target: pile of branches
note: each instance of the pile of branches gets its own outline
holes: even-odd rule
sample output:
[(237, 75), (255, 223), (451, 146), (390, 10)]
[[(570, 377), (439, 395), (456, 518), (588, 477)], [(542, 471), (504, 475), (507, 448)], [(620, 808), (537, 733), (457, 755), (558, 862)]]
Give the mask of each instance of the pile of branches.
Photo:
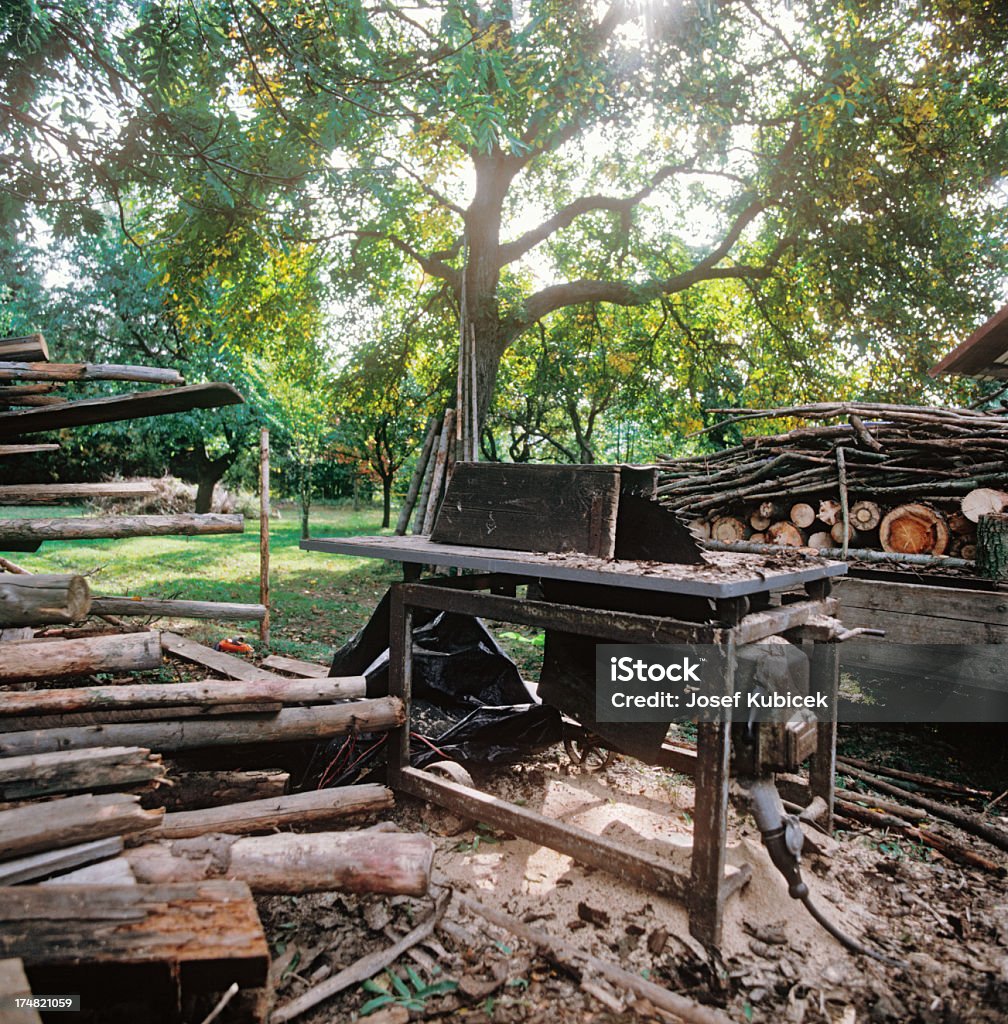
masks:
[(820, 549), (859, 548), (936, 556), (952, 554), (970, 558), (978, 515), (1001, 511), (1008, 502), (1008, 412), (992, 413), (966, 409), (838, 402), (746, 411), (712, 410), (728, 416), (709, 430), (757, 419), (800, 419), (818, 423), (780, 434), (746, 437), (741, 444), (714, 454), (679, 458), (661, 457), (658, 494), (661, 502), (691, 520), (695, 532), (716, 541), (803, 545)]

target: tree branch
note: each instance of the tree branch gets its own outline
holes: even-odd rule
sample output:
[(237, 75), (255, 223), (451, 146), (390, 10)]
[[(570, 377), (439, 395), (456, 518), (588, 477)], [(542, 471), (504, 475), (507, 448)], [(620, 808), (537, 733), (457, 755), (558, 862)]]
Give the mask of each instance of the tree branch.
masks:
[(395, 235), (376, 231), (362, 230), (357, 230), (352, 233), (359, 238), (370, 238), (388, 241), (393, 246), (416, 261), (427, 275), (446, 281), (457, 292), (461, 286), (461, 275), (459, 271), (433, 256), (425, 256), (404, 240)]

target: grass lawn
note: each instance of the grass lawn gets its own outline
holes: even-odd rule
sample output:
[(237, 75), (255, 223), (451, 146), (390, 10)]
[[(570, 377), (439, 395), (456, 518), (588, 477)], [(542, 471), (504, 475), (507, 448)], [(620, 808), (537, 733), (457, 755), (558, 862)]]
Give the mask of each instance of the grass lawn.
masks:
[[(34, 554), (9, 553), (11, 559), (32, 572), (75, 572), (90, 575), (92, 589), (95, 594), (252, 603), (259, 601), (259, 522), (247, 519), (245, 534), (193, 537), (157, 537), (75, 542), (47, 542)], [(298, 510), (284, 509), (271, 521), (272, 651), (325, 663), (332, 649), (364, 624), (389, 582), (402, 577), (397, 566), (379, 561), (301, 551)], [(316, 506), (310, 520), (314, 537), (380, 533), (381, 511), (377, 506), (356, 512), (348, 507)], [(254, 623), (219, 623), (189, 620), (158, 620), (160, 628), (179, 628), (201, 642), (212, 642), (226, 635), (242, 634), (257, 647), (259, 627)], [(6, 509), (8, 517), (92, 514), (81, 508), (40, 509), (36, 507)]]

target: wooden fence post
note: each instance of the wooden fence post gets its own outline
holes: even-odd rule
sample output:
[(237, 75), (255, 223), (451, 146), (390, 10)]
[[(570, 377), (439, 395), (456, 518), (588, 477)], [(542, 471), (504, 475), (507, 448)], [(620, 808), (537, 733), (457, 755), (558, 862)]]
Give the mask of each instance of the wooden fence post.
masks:
[(270, 515), (269, 437), (269, 430), (263, 427), (260, 437), (260, 602), (266, 609), (265, 614), (260, 623), (260, 639), (263, 645), (269, 646), (270, 641), (270, 608), (269, 599), (270, 583), (269, 579), (270, 557), (269, 519)]

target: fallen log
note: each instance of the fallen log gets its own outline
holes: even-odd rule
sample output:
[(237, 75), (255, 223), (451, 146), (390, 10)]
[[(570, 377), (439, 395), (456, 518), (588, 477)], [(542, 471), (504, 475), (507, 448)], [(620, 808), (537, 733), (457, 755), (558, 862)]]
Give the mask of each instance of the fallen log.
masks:
[(44, 625), (79, 621), (86, 616), (91, 604), (90, 589), (86, 579), (78, 575), (41, 574), (37, 575), (6, 573), (0, 576), (0, 627)]
[(185, 618), (189, 619), (225, 621), (263, 621), (267, 609), (261, 604), (246, 604), (208, 601), (171, 600), (107, 596), (97, 596), (92, 599), (92, 609), (94, 613), (104, 615)]
[(115, 745), (140, 746), (163, 752), (217, 747), (322, 740), (352, 732), (377, 732), (390, 730), (404, 724), (403, 704), (398, 698), (386, 697), (334, 705), (323, 705), (300, 708), (286, 708), (275, 715), (247, 716), (210, 720), (192, 719), (4, 733), (0, 735), (0, 754), (7, 756), (86, 747)]
[(143, 748), (129, 747), (105, 747), (5, 758), (0, 759), (0, 799), (16, 800), (56, 793), (68, 793), (127, 786), (146, 785), (164, 780), (165, 772), (160, 757)]
[(255, 837), (215, 834), (163, 842), (149, 842), (126, 851), (125, 856), (138, 883), (196, 882), (223, 877), (245, 881), (254, 893), (291, 895), (327, 891), (422, 896), (428, 891), (434, 849), (432, 841), (426, 835), (401, 833), (329, 832), (301, 834), (289, 832)]
[(18, 505), (59, 504), (80, 500), (89, 500), (95, 498), (131, 498), (151, 496), (156, 492), (153, 484), (145, 481), (121, 481), (106, 483), (53, 484), (22, 484), (0, 485), (0, 504)]
[(97, 796), (89, 794), (68, 797), (30, 805), (0, 812), (0, 859), (19, 857), (32, 853), (79, 844), (83, 842), (150, 829), (161, 822), (164, 813), (159, 810), (146, 810), (140, 807), (138, 797), (129, 794), (112, 793)]
[(38, 881), (94, 863), (117, 857), (124, 850), (124, 842), (121, 836), (113, 836), (104, 839), (34, 854), (21, 858), (17, 858), (0, 863), (0, 886), (5, 886)]
[(132, 684), (29, 691), (5, 694), (0, 702), (0, 729), (5, 716), (15, 716), (139, 708), (159, 708), (228, 706), (239, 710), (242, 704), (275, 703), (290, 705), (327, 703), (365, 696), (366, 681), (364, 676), (335, 677), (322, 679), (278, 679), (269, 675), (250, 681), (234, 681), (210, 679), (197, 682), (170, 684)]
[(65, 714), (36, 714), (0, 718), (0, 730), (11, 733), (17, 733), (74, 729), (84, 727), (163, 722), (184, 719), (209, 719), (216, 721), (227, 716), (262, 716), (275, 715), (282, 710), (283, 704), (275, 702), (268, 702), (163, 708), (156, 707), (74, 712)]
[(836, 792), (837, 797), (846, 800), (847, 802), (860, 804), (880, 811), (893, 813), (909, 821), (920, 821), (927, 818), (927, 812), (922, 809), (913, 807), (870, 794), (862, 793), (846, 789), (838, 788)]
[(27, 640), (0, 644), (0, 684), (37, 679), (48, 680), (101, 672), (129, 672), (150, 670), (158, 667), (162, 660), (159, 634), (155, 632), (138, 632), (123, 634), (110, 634), (71, 640)]
[(285, 827), (308, 827), (323, 828), (355, 815), (372, 815), (391, 810), (395, 803), (392, 791), (378, 783), (323, 789), (197, 810), (168, 813), (154, 831), (142, 837), (144, 841), (155, 839), (181, 839), (205, 835), (214, 832), (241, 835), (270, 831)]
[(270, 956), (256, 905), (246, 884), (234, 881), (212, 881), (193, 884), (106, 886), (96, 885), (24, 886), (0, 890), (0, 956), (20, 956), (33, 976), (43, 976), (45, 971), (55, 971), (72, 990), (106, 991), (119, 999), (142, 996), (163, 1005), (178, 1005), (180, 982), (190, 990), (221, 991), (233, 982), (253, 988), (265, 984)]
[(244, 518), (240, 515), (182, 513), (171, 515), (155, 515), (14, 519), (0, 519), (0, 545), (12, 542), (38, 543), (49, 541), (118, 538), (171, 535), (185, 536), (242, 533), (244, 529)]
[(83, 381), (124, 381), (128, 382), (179, 385), (184, 384), (184, 379), (175, 369), (116, 364), (72, 363), (50, 363), (16, 358), (8, 356), (0, 364), (0, 381), (27, 380), (58, 382)]
[(166, 812), (196, 810), (236, 803), (280, 797), (285, 793), (290, 779), (289, 772), (278, 770), (229, 770), (179, 771), (172, 762), (166, 765), (170, 785), (143, 796), (141, 801), (144, 806), (163, 806)]
[(56, 406), (0, 412), (0, 439), (68, 428), (152, 417), (181, 412), (241, 404), (244, 400), (238, 391), (229, 384), (209, 383), (68, 402)]
[(856, 778), (875, 789), (926, 810), (931, 816), (949, 821), (964, 831), (988, 842), (1002, 850), (1008, 851), (1008, 832), (980, 820), (974, 815), (961, 809), (922, 796), (878, 778), (865, 771), (845, 765), (838, 765), (838, 772)]
[(992, 795), (991, 791), (972, 788), (952, 781), (872, 763), (865, 760), (838, 754), (836, 760), (838, 764), (850, 766), (874, 774), (902, 780), (921, 786), (967, 797), (988, 798)]

